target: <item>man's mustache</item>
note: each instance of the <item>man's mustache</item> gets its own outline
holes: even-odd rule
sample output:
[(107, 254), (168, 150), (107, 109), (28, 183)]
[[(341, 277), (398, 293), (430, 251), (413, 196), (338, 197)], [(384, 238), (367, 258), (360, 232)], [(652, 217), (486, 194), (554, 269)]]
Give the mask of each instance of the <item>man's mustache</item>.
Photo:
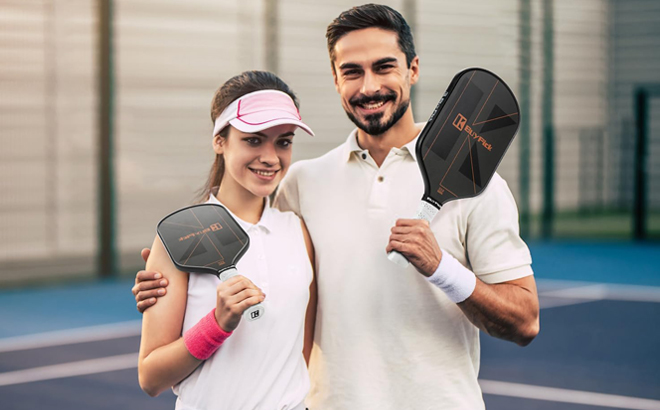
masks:
[(387, 94), (375, 94), (370, 96), (362, 95), (354, 97), (349, 100), (349, 103), (354, 106), (381, 102), (394, 101), (396, 98), (396, 94), (392, 92)]

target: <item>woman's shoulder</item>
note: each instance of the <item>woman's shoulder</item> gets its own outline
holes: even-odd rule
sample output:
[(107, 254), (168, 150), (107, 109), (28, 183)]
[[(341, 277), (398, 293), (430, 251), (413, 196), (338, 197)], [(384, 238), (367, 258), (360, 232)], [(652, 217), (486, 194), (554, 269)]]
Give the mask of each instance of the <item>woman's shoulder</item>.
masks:
[(295, 224), (300, 225), (301, 221), (299, 217), (295, 213), (291, 211), (282, 211), (274, 207), (269, 207), (268, 209), (269, 219), (272, 219), (272, 222), (278, 225), (287, 225)]

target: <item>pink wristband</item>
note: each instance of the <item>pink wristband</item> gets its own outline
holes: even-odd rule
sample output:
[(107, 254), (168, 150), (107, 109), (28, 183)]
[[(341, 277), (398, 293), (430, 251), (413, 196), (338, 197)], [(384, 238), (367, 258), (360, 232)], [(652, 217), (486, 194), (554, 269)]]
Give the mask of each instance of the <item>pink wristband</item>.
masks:
[(233, 332), (226, 332), (220, 328), (215, 319), (215, 308), (210, 313), (205, 316), (195, 325), (184, 333), (183, 338), (187, 349), (194, 357), (200, 360), (207, 360), (223, 343)]

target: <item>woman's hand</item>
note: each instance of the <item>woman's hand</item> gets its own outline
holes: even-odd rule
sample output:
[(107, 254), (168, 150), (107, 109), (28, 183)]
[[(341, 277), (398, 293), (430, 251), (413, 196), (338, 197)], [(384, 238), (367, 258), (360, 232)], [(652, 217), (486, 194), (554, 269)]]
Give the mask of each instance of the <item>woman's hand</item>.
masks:
[(217, 290), (217, 303), (215, 313), (215, 317), (218, 324), (224, 331), (229, 332), (233, 331), (238, 325), (241, 319), (242, 313), (250, 307), (262, 302), (265, 298), (265, 294), (248, 279), (240, 275), (236, 275), (218, 285)]

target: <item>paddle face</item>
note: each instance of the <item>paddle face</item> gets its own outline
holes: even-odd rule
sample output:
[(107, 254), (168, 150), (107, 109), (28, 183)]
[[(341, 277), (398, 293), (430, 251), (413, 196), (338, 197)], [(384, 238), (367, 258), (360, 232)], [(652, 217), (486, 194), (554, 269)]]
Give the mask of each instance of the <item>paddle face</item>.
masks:
[(203, 204), (192, 206), (178, 210), (162, 219), (157, 226), (157, 232), (160, 238), (176, 267), (182, 271), (200, 273), (209, 273), (217, 275), (224, 270), (234, 266), (247, 250), (249, 246), (249, 237), (223, 206), (215, 204)]
[(514, 95), (506, 84), (494, 74), (484, 69), (474, 68), (457, 73), (419, 137), (416, 148), (418, 163), (425, 181), (425, 193), (423, 199), (439, 208), (448, 201), (476, 196), (482, 192), (489, 182), (518, 130), (520, 118), (519, 107)]

